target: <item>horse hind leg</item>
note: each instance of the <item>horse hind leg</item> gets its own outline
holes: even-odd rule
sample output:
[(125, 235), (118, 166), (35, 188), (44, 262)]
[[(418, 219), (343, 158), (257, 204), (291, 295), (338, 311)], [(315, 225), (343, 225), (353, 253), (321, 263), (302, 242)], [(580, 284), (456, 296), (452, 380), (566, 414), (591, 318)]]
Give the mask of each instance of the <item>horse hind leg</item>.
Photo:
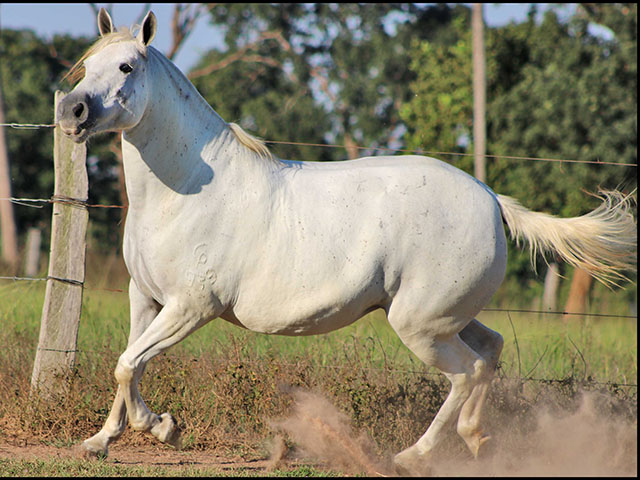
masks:
[(474, 457), (478, 457), (481, 446), (489, 440), (490, 436), (484, 433), (481, 424), (481, 416), (488, 393), (491, 381), (501, 353), (504, 341), (501, 335), (474, 319), (459, 333), (459, 337), (477, 353), (483, 357), (487, 363), (485, 375), (474, 388), (470, 396), (463, 406), (460, 413), (457, 426), (457, 431), (464, 440)]
[[(487, 362), (455, 333), (443, 334), (424, 331), (410, 334), (406, 334), (400, 329), (396, 330), (401, 339), (410, 350), (427, 365), (434, 366), (443, 372), (451, 382), (451, 388), (450, 393), (425, 433), (414, 445), (397, 454), (394, 458), (394, 464), (398, 473), (403, 475), (422, 474), (430, 468), (428, 464), (431, 453), (441, 438), (443, 429), (451, 425), (458, 417), (460, 411), (472, 394), (476, 386), (486, 376)], [(451, 323), (458, 323), (460, 319), (436, 319), (435, 324), (441, 325)]]

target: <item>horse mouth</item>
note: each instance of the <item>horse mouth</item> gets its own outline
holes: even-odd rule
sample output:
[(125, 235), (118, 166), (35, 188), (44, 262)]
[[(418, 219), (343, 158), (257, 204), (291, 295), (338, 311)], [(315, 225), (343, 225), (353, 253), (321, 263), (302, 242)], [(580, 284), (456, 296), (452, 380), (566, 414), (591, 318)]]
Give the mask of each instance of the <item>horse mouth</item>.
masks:
[(59, 125), (63, 134), (69, 138), (76, 143), (81, 143), (85, 141), (89, 135), (88, 129), (83, 126), (73, 126), (71, 127), (65, 126), (61, 123)]

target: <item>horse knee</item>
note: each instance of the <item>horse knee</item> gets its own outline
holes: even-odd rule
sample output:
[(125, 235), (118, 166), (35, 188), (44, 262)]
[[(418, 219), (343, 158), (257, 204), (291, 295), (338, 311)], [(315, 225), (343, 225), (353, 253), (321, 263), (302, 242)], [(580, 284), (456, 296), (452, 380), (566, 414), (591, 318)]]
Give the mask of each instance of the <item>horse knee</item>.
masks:
[(473, 363), (472, 370), (464, 373), (456, 374), (450, 376), (452, 387), (458, 397), (465, 400), (470, 396), (475, 386), (482, 381), (482, 379), (486, 376), (488, 368), (485, 360), (481, 358), (477, 358)]
[(119, 358), (116, 367), (114, 371), (114, 375), (119, 384), (129, 384), (133, 381), (135, 370), (135, 368), (131, 362), (122, 354)]

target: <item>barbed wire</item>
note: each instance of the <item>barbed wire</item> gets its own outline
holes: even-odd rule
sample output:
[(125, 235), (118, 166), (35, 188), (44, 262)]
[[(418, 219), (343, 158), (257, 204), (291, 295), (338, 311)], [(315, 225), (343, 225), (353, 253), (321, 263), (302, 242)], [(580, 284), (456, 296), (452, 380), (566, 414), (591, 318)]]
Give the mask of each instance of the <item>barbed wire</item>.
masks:
[[(602, 165), (622, 166), (637, 167), (637, 164), (617, 162), (590, 161), (586, 160), (562, 159), (534, 157), (514, 156), (490, 154), (479, 154), (478, 156), (489, 158), (498, 158), (522, 160), (543, 161), (565, 163), (578, 163)], [(419, 149), (414, 150), (408, 149), (385, 147), (365, 147), (354, 145), (353, 148), (364, 150), (377, 150), (392, 151), (419, 154), (441, 155), (462, 156), (477, 156), (473, 153), (431, 151)], [(265, 143), (301, 146), (326, 147), (333, 148), (347, 148), (343, 145), (335, 144), (317, 144), (298, 142), (292, 142), (264, 140)]]
[(74, 206), (89, 208), (113, 208), (126, 209), (126, 206), (118, 205), (89, 204), (86, 200), (54, 195), (54, 196), (48, 199), (40, 199), (18, 198), (11, 197), (5, 198), (0, 198), (0, 200), (9, 201), (16, 204), (32, 208), (42, 208), (42, 206), (34, 205), (29, 205), (28, 202), (39, 203), (57, 203), (68, 204)]
[[(480, 156), (487, 158), (497, 158), (518, 160), (541, 161), (564, 163), (574, 163), (591, 164), (607, 166), (637, 167), (637, 164), (620, 162), (603, 162), (599, 160), (587, 160), (565, 159), (538, 157), (516, 156), (493, 154), (481, 154)], [(364, 150), (377, 150), (418, 154), (442, 155), (457, 156), (476, 156), (476, 153), (448, 152), (423, 150), (421, 149), (409, 149), (386, 147), (365, 147), (353, 144), (353, 148)], [(325, 144), (298, 142), (293, 142), (270, 140), (264, 140), (265, 143), (274, 144), (280, 144), (296, 146), (305, 146), (331, 148), (346, 148), (346, 145), (334, 144)], [(57, 124), (31, 124), (9, 123), (2, 123), (0, 126), (20, 129), (55, 128)]]
[(526, 309), (508, 309), (490, 308), (486, 308), (481, 311), (494, 312), (524, 313), (542, 314), (565, 315), (587, 316), (596, 317), (623, 318), (637, 319), (637, 315), (625, 315), (609, 314), (587, 313), (580, 313), (561, 311), (545, 311)]
[[(563, 384), (576, 383), (585, 383), (595, 385), (617, 386), (637, 388), (637, 384), (622, 383), (616, 382), (601, 382), (589, 379), (577, 379), (571, 376), (561, 379), (554, 379), (536, 378), (527, 376), (523, 377), (512, 377), (505, 375), (496, 374), (496, 379), (540, 382), (541, 383), (559, 383)], [(422, 370), (410, 370), (404, 369), (402, 370), (389, 367), (382, 368), (378, 367), (364, 367), (360, 366), (357, 371), (362, 370), (395, 373), (406, 373), (420, 375), (427, 377), (437, 377), (445, 379), (447, 378), (445, 374), (440, 372), (431, 372)], [(328, 369), (332, 369), (336, 368), (353, 370), (353, 366), (349, 365), (312, 365), (315, 367)], [(260, 365), (263, 363), (256, 361), (243, 361), (240, 363), (251, 365)], [(299, 365), (288, 363), (282, 363), (283, 366), (294, 367)]]
[[(89, 204), (86, 200), (54, 195), (48, 199), (37, 199), (9, 197), (0, 199), (31, 208), (42, 208), (42, 206), (28, 204), (30, 203), (62, 203), (85, 208), (111, 208), (126, 209), (126, 206), (116, 205)], [(537, 161), (577, 163), (604, 165), (638, 167), (634, 164), (615, 162), (587, 161), (583, 160), (546, 158), (483, 154), (484, 157)], [(578, 315), (598, 317), (621, 318), (637, 318), (637, 316), (604, 314), (578, 313), (559, 311), (548, 311), (517, 309), (492, 309), (488, 308), (482, 310), (485, 311), (563, 315)], [(471, 153), (447, 152), (403, 149), (399, 148), (377, 147), (364, 147), (355, 145), (354, 148), (365, 150), (376, 150), (393, 151), (423, 154), (433, 154), (463, 156), (475, 156)], [(299, 142), (292, 142), (265, 140), (265, 143), (304, 146), (336, 148), (347, 148), (343, 145), (335, 144), (319, 144)], [(38, 124), (2, 123), (0, 126), (21, 129), (55, 128), (57, 124)], [(37, 278), (29, 277), (6, 277), (0, 276), (0, 280), (27, 281), (39, 281), (51, 279), (65, 281), (65, 279), (46, 277)], [(118, 289), (102, 289), (107, 291), (124, 292)], [(68, 280), (76, 284), (85, 285), (75, 280)]]
[[(616, 388), (620, 387), (637, 388), (639, 385), (623, 382), (603, 382), (594, 380), (588, 377), (580, 379), (570, 375), (564, 378), (558, 379), (537, 378), (528, 376), (520, 377), (514, 377), (503, 374), (498, 371), (494, 378), (498, 380), (508, 380), (521, 382), (534, 382), (548, 384), (554, 384), (569, 385), (574, 384), (606, 386)], [(389, 367), (367, 367), (362, 365), (357, 368), (357, 372), (367, 371), (402, 374), (410, 374), (433, 378), (448, 379), (444, 373), (423, 370), (401, 369)], [(37, 347), (37, 350), (49, 351), (61, 353), (80, 353), (84, 355), (102, 353), (97, 351), (84, 349), (55, 349), (51, 348)], [(347, 369), (353, 372), (355, 368), (351, 365), (340, 365), (336, 364), (330, 365), (311, 364), (311, 368), (318, 368), (330, 370), (341, 369)], [(264, 365), (264, 362), (248, 360), (238, 360), (240, 365)], [(300, 366), (299, 364), (287, 362), (282, 362), (278, 364), (287, 367), (296, 367)], [(430, 369), (427, 365), (425, 368)]]
[(0, 126), (4, 127), (8, 127), (16, 129), (29, 129), (48, 128), (52, 128), (56, 127), (56, 124), (32, 124), (10, 123), (2, 123)]

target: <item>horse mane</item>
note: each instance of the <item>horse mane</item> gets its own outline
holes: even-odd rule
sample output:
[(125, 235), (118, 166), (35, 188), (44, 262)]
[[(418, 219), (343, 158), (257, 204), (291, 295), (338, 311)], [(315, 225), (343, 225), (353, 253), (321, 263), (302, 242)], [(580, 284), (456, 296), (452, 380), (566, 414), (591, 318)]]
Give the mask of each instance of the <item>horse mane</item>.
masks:
[[(69, 70), (60, 81), (67, 80), (71, 85), (75, 85), (84, 77), (85, 73), (84, 61), (89, 57), (97, 53), (109, 45), (120, 42), (127, 41), (132, 41), (136, 39), (131, 29), (122, 26), (119, 30), (102, 36), (92, 45), (87, 50), (81, 57)], [(273, 156), (264, 141), (248, 133), (235, 123), (228, 123), (229, 128), (239, 142), (250, 150), (256, 153), (260, 156), (272, 160)], [(146, 49), (142, 46), (140, 47), (142, 55), (146, 56)], [(160, 57), (165, 57), (161, 54)]]
[[(72, 86), (78, 83), (85, 75), (84, 60), (100, 51), (109, 45), (120, 42), (135, 40), (135, 37), (132, 31), (127, 27), (121, 27), (118, 31), (112, 32), (100, 37), (94, 44), (90, 46), (87, 50), (80, 58), (69, 70), (60, 81), (68, 81)], [(146, 56), (146, 50), (141, 46), (141, 53)]]
[(260, 156), (269, 159), (273, 159), (273, 156), (264, 141), (248, 133), (235, 123), (227, 123), (230, 129), (240, 143)]

